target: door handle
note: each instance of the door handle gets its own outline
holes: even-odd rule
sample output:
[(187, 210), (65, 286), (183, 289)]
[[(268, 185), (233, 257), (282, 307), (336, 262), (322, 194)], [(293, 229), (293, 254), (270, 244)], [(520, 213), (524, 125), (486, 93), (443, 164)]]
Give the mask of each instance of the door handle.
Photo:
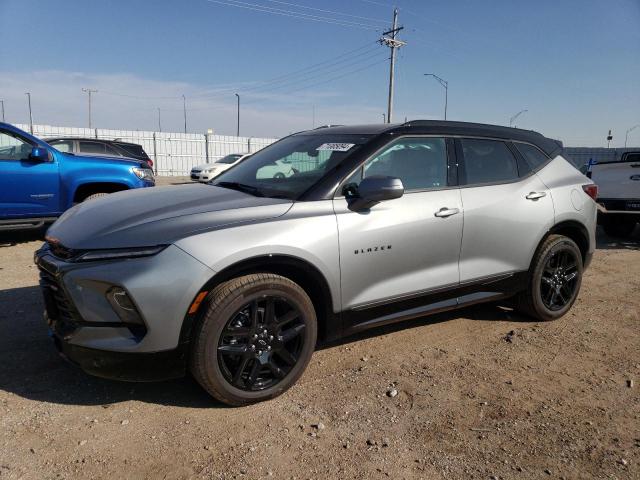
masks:
[(530, 192), (527, 196), (526, 194), (526, 199), (531, 200), (537, 200), (546, 196), (546, 192)]
[(459, 213), (459, 209), (457, 208), (450, 208), (444, 207), (439, 210), (439, 211), (435, 212), (434, 216), (441, 218), (445, 218)]

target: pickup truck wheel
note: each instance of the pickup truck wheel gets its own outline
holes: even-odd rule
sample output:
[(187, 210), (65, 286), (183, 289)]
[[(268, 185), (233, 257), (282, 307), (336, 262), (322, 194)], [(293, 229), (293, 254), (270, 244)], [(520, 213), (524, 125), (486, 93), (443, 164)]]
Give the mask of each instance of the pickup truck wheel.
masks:
[(192, 345), (191, 360), (191, 372), (204, 389), (214, 397), (224, 403), (235, 406), (245, 405), (273, 398), (281, 394), (294, 384), (302, 374), (309, 362), (315, 347), (317, 332), (316, 317), (312, 302), (301, 287), (287, 278), (272, 274), (253, 274), (232, 279), (218, 286), (209, 294), (207, 309), (200, 324), (196, 327)]
[(517, 309), (523, 313), (542, 321), (556, 320), (566, 314), (576, 300), (580, 288), (583, 271), (582, 254), (574, 241), (567, 237), (559, 235), (550, 235), (540, 246), (537, 251), (529, 273), (529, 287), (517, 297)]
[(605, 218), (602, 224), (604, 230), (607, 235), (616, 238), (628, 238), (634, 231), (637, 221), (632, 215), (614, 215)]
[(83, 202), (85, 201), (92, 200), (98, 198), (103, 197), (108, 195), (108, 193), (100, 192), (99, 193), (95, 193), (88, 196), (83, 200)]

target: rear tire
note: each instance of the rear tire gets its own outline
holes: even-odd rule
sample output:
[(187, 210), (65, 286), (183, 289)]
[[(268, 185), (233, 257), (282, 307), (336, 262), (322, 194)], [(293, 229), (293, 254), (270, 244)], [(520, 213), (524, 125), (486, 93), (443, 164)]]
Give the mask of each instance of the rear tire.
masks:
[(637, 221), (633, 216), (623, 215), (612, 215), (604, 218), (602, 224), (604, 230), (607, 235), (616, 238), (628, 238), (634, 232)]
[(582, 253), (574, 241), (567, 237), (559, 235), (550, 235), (539, 247), (534, 257), (529, 273), (529, 280), (527, 290), (520, 293), (516, 299), (517, 310), (538, 320), (547, 321), (558, 319), (567, 313), (577, 298), (580, 289), (583, 271)]
[(303, 289), (291, 280), (278, 275), (262, 273), (242, 276), (220, 284), (209, 294), (207, 309), (200, 323), (196, 328), (192, 344), (190, 369), (194, 377), (206, 391), (221, 402), (234, 406), (241, 406), (273, 398), (283, 393), (297, 381), (306, 368), (314, 351), (317, 335), (317, 322), (313, 304)]
[(83, 200), (83, 202), (103, 197), (108, 195), (108, 193), (100, 192), (96, 193), (95, 193), (88, 196)]

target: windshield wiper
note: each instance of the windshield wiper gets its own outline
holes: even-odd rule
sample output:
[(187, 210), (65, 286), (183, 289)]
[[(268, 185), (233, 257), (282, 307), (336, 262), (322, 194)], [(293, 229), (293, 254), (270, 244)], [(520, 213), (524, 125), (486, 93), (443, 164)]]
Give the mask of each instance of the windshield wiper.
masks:
[(259, 189), (253, 186), (236, 182), (229, 182), (223, 181), (221, 182), (215, 183), (212, 185), (221, 187), (235, 190), (250, 194), (259, 197), (263, 197), (264, 195)]

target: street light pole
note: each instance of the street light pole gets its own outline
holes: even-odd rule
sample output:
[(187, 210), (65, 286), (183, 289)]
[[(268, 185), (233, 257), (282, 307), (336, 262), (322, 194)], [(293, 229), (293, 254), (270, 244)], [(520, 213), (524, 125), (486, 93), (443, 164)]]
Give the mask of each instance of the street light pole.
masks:
[(98, 91), (94, 89), (82, 88), (82, 92), (88, 93), (88, 115), (89, 115), (88, 119), (89, 125), (89, 129), (93, 128), (92, 127), (91, 103), (91, 99), (92, 93), (96, 93)]
[(161, 123), (161, 111), (160, 107), (157, 108), (158, 112), (158, 126), (159, 132), (162, 132)]
[(234, 93), (237, 98), (237, 135), (235, 136), (239, 137), (240, 135), (240, 96), (238, 93)]
[(523, 109), (510, 118), (509, 123), (509, 127), (513, 127), (513, 124), (514, 122), (519, 116), (528, 111), (527, 109)]
[(4, 100), (0, 100), (1, 107), (2, 111), (2, 121), (5, 122), (5, 113), (4, 104)]
[[(640, 127), (640, 124), (637, 125), (635, 125), (626, 131), (624, 148), (625, 147), (626, 148), (627, 146), (628, 136), (630, 132), (639, 127)], [(3, 118), (4, 120), (4, 116), (3, 114)]]
[(186, 106), (186, 98), (184, 94), (182, 95), (183, 101), (183, 106), (184, 124), (184, 132), (186, 135), (187, 131), (187, 125)]
[(448, 88), (448, 81), (447, 81), (436, 75), (432, 73), (426, 73), (425, 76), (431, 76), (435, 79), (444, 87), (445, 91), (445, 98), (444, 117), (445, 122), (447, 120)]
[(28, 99), (29, 116), (30, 124), (30, 133), (33, 134), (33, 120), (32, 116), (31, 99), (31, 94), (30, 92), (26, 92), (25, 95), (27, 95)]
[(383, 123), (386, 123), (386, 114), (384, 113), (382, 113), (383, 119)]

